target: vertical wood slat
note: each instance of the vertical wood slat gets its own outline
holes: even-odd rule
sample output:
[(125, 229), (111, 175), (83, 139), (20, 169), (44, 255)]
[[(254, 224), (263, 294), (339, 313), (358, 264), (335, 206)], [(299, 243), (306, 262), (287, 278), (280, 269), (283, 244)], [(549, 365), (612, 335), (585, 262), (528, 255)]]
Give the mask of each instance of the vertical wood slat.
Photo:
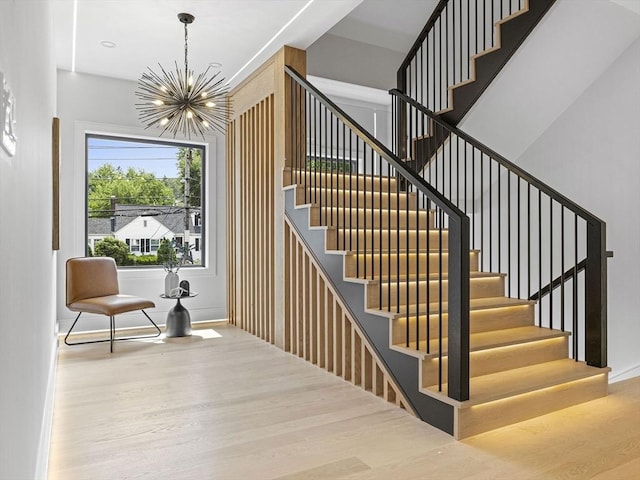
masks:
[(227, 262), (228, 290), (227, 299), (230, 322), (273, 344), (275, 332), (274, 269), (274, 197), (273, 184), (275, 176), (274, 152), (273, 95), (269, 95), (245, 111), (228, 124), (227, 141), (227, 241), (228, 249)]
[(368, 342), (330, 284), (289, 223), (285, 220), (285, 287), (285, 299), (288, 315), (285, 322), (290, 340), (286, 345), (285, 350), (306, 360), (388, 401), (404, 408), (407, 404), (392, 378), (377, 358)]

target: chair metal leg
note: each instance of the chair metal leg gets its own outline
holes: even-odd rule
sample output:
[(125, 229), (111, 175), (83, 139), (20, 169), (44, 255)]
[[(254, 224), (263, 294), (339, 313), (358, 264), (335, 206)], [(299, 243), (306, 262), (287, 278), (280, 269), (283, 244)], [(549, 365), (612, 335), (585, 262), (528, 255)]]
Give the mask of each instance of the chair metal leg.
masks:
[(110, 316), (110, 352), (113, 353), (113, 347), (115, 332), (115, 318), (114, 316)]
[(86, 344), (110, 342), (110, 352), (113, 353), (113, 346), (115, 341), (132, 340), (150, 338), (156, 338), (160, 336), (161, 330), (158, 326), (144, 310), (141, 311), (155, 328), (157, 333), (149, 335), (133, 336), (130, 337), (116, 338), (115, 333), (115, 316), (110, 316), (110, 334), (109, 339), (96, 340), (79, 342), (69, 342), (68, 339), (79, 318), (83, 312), (79, 313), (73, 323), (66, 335), (64, 340), (65, 344), (70, 346)]

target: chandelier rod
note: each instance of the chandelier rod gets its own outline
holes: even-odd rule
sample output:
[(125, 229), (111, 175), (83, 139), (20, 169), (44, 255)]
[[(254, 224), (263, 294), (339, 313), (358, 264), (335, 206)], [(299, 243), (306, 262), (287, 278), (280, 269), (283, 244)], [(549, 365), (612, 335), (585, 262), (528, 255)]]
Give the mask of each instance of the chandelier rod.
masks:
[(184, 28), (185, 46), (184, 50), (185, 62), (185, 80), (188, 85), (188, 35), (187, 30), (188, 24), (185, 20), (184, 24)]

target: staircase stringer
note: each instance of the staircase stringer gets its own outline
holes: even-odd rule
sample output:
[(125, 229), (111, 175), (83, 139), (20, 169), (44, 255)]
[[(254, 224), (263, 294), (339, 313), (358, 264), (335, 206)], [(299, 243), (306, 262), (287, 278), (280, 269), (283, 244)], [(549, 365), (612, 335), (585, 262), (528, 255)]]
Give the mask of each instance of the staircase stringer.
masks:
[(353, 323), (371, 348), (371, 352), (393, 381), (406, 401), (405, 408), (413, 410), (420, 419), (454, 436), (454, 406), (420, 392), (419, 362), (417, 358), (408, 356), (391, 348), (389, 322), (372, 313), (367, 313), (362, 285), (344, 280), (343, 256), (327, 253), (325, 247), (325, 228), (309, 229), (309, 206), (295, 207), (295, 188), (287, 188), (285, 192), (285, 212), (286, 222), (305, 246), (305, 250), (313, 260), (314, 267), (321, 272), (328, 285), (332, 286), (332, 293), (339, 300)]

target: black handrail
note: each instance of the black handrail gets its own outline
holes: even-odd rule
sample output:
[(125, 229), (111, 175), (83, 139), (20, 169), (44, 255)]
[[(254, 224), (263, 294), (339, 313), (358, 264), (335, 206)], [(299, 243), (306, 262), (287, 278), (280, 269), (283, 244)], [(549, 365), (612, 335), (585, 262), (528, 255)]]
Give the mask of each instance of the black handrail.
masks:
[[(576, 265), (568, 269), (561, 275), (557, 277), (550, 283), (546, 285), (541, 289), (530, 296), (529, 299), (535, 301), (540, 299), (558, 287), (563, 283), (568, 281), (576, 275), (586, 269), (587, 262), (585, 258)], [(606, 251), (607, 258), (613, 258), (613, 251)]]
[(563, 205), (575, 213), (591, 222), (605, 224), (603, 221), (559, 192), (535, 177), (476, 139), (468, 134), (447, 123), (440, 117), (415, 100), (396, 89), (391, 89), (389, 93), (394, 96), (409, 104), (427, 116), (433, 121), (445, 129), (472, 145), (481, 152), (485, 154), (516, 175), (521, 178)]
[[(447, 382), (447, 396), (462, 402), (469, 398), (469, 297), (470, 279), (469, 256), (470, 247), (469, 218), (452, 202), (434, 188), (322, 93), (293, 69), (285, 65), (285, 70), (291, 83), (287, 85), (290, 97), (291, 157), (286, 161), (292, 170), (292, 183), (302, 187), (303, 201), (319, 207), (322, 224), (335, 227), (335, 242), (338, 248), (356, 253), (356, 277), (372, 281), (367, 287), (377, 284), (377, 305), (369, 307), (404, 316), (407, 327), (406, 347), (410, 346), (412, 336), (416, 348), (426, 345), (426, 353), (436, 356), (442, 367), (444, 354), (448, 357), (447, 381), (440, 374), (438, 384), (440, 389)], [(430, 274), (431, 255), (436, 255), (441, 266), (446, 261), (448, 265), (444, 279), (441, 267), (436, 278)], [(377, 200), (366, 188), (360, 188), (362, 179), (372, 182), (379, 179)], [(310, 163), (307, 158), (324, 158), (322, 165), (329, 166), (330, 175), (318, 174), (317, 162)], [(444, 300), (447, 304), (448, 334), (446, 345), (442, 336)], [(438, 317), (438, 338), (429, 337), (429, 324), (433, 315)], [(333, 173), (331, 165), (342, 162), (345, 166), (341, 177)], [(444, 261), (443, 231), (448, 227), (447, 256)], [(354, 150), (359, 173), (352, 175), (352, 155)], [(409, 332), (409, 317), (415, 317), (415, 332)], [(401, 194), (397, 186), (401, 178), (406, 191)], [(449, 286), (445, 301), (443, 285), (446, 280)], [(411, 264), (409, 252), (417, 252)], [(391, 253), (396, 255), (395, 265), (391, 263)], [(405, 257), (401, 265), (400, 256), (404, 251)], [(398, 182), (392, 191), (391, 181)], [(438, 347), (430, 347), (433, 340)], [(427, 318), (421, 325), (421, 316)]]
[(537, 301), (558, 287), (563, 283), (571, 279), (576, 275), (586, 269), (586, 259), (582, 259), (576, 266), (572, 267), (565, 271), (562, 275), (557, 277), (549, 284), (548, 284), (538, 291), (529, 297), (530, 300)]
[[(561, 274), (559, 295), (547, 295), (546, 300), (547, 311), (543, 313), (541, 294), (536, 308), (538, 325), (556, 329), (557, 315), (561, 329), (565, 330), (565, 310), (571, 312), (573, 339), (577, 343), (578, 330), (584, 328), (584, 359), (591, 366), (606, 367), (607, 284), (606, 279), (606, 224), (596, 216), (474, 138), (451, 125), (416, 100), (394, 88), (390, 93), (393, 97), (394, 119), (403, 136), (396, 136), (396, 152), (408, 152), (407, 161), (413, 163), (412, 150), (419, 151), (427, 160), (420, 174), (440, 192), (471, 215), (471, 242), (474, 249), (477, 240), (481, 256), (480, 270), (504, 273), (507, 279), (506, 294), (529, 300), (533, 290), (541, 291), (545, 277), (552, 285), (555, 271), (564, 272), (567, 262), (577, 265), (579, 256), (585, 256), (583, 288), (578, 287), (577, 274), (573, 268), (571, 291), (565, 291), (565, 275)], [(580, 357), (579, 346), (574, 342), (573, 355), (576, 360)], [(420, 148), (407, 148), (409, 142), (420, 142)], [(584, 306), (580, 306), (579, 298), (584, 300)]]

